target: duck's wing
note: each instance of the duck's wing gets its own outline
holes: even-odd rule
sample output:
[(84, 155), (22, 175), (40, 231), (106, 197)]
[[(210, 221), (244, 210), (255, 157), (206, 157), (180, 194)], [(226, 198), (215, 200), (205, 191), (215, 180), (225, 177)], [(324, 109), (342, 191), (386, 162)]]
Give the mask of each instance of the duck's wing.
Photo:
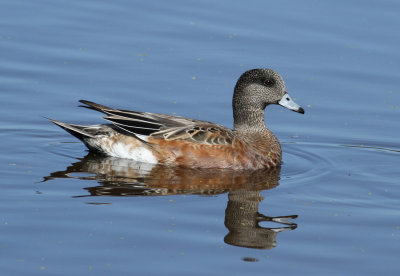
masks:
[(185, 140), (189, 142), (201, 144), (216, 145), (232, 145), (234, 138), (233, 131), (229, 129), (222, 126), (205, 122), (200, 122), (198, 121), (192, 125), (183, 127), (168, 128), (162, 129), (160, 131), (152, 133), (151, 136), (152, 137), (169, 141), (174, 140)]
[(194, 143), (216, 145), (232, 145), (234, 137), (234, 133), (231, 129), (215, 124), (209, 122), (182, 117), (162, 114), (116, 109), (101, 105), (84, 100), (79, 101), (87, 106), (84, 107), (105, 113), (105, 119), (113, 123), (116, 127), (140, 137), (150, 137), (155, 139), (174, 140), (184, 140)]

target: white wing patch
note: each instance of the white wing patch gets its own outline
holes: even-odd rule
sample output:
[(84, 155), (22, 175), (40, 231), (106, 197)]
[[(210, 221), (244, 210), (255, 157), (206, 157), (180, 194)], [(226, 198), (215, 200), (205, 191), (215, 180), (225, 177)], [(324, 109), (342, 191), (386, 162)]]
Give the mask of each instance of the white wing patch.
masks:
[(137, 134), (135, 134), (138, 138), (144, 141), (148, 142), (148, 140), (149, 136), (145, 135)]

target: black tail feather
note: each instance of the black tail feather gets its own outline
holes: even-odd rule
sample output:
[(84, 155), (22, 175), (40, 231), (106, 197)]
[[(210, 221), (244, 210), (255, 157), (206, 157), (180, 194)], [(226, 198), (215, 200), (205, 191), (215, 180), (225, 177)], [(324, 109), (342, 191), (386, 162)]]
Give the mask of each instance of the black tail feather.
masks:
[(45, 118), (47, 119), (53, 123), (57, 125), (71, 134), (83, 142), (84, 138), (94, 138), (94, 136), (83, 129), (85, 128), (84, 126), (76, 125), (69, 124), (61, 122), (49, 118)]
[(101, 105), (90, 101), (84, 100), (80, 100), (78, 101), (86, 105), (79, 105), (79, 107), (83, 107), (89, 109), (101, 112), (107, 114), (106, 110), (112, 110), (114, 109), (103, 105)]

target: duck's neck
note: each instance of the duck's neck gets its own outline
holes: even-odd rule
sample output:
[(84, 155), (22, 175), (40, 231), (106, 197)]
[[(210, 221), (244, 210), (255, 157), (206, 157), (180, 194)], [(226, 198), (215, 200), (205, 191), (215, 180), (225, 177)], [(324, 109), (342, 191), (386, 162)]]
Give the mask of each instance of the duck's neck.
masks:
[(265, 124), (264, 115), (264, 110), (259, 108), (255, 108), (247, 106), (248, 107), (239, 107), (235, 106), (234, 109), (234, 129), (238, 131), (255, 132), (263, 132), (267, 129)]
[(234, 130), (242, 134), (243, 139), (247, 142), (254, 148), (258, 151), (270, 156), (271, 160), (276, 163), (280, 163), (282, 154), (281, 151), (281, 147), (279, 141), (275, 135), (266, 127), (264, 119), (264, 109), (253, 109), (245, 109), (240, 111), (240, 116), (236, 113), (234, 116)]
[(247, 132), (262, 132), (266, 130), (266, 127), (264, 119), (264, 110), (266, 106), (264, 102), (258, 97), (252, 96), (257, 89), (257, 87), (249, 86), (250, 85), (244, 86), (238, 83), (235, 87), (234, 92), (232, 103), (233, 110), (234, 124), (234, 129), (238, 131), (244, 130)]

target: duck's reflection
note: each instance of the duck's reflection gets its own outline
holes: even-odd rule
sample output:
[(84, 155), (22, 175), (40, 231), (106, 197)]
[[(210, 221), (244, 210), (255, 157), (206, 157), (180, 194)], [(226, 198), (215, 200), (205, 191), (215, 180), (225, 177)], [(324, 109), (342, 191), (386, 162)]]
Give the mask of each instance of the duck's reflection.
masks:
[[(45, 177), (44, 181), (56, 178), (76, 178), (86, 180), (95, 180), (101, 185), (84, 188), (91, 194), (80, 196), (147, 196), (187, 194), (210, 195), (215, 195), (228, 192), (229, 201), (225, 213), (225, 225), (229, 231), (224, 240), (228, 244), (245, 247), (268, 249), (276, 247), (276, 236), (280, 231), (296, 229), (297, 225), (287, 220), (297, 218), (296, 215), (276, 217), (269, 217), (259, 213), (258, 206), (263, 199), (259, 192), (263, 190), (271, 189), (279, 185), (280, 169), (254, 171), (250, 172), (226, 170), (194, 169), (189, 169), (139, 163), (130, 160), (100, 156), (90, 153), (86, 157), (68, 167), (63, 171), (52, 172), (50, 176)], [(259, 224), (265, 221), (274, 222), (277, 227), (263, 227)]]
[[(230, 191), (228, 195), (229, 201), (225, 213), (225, 226), (229, 229), (229, 233), (225, 237), (224, 241), (229, 244), (237, 246), (262, 249), (269, 249), (273, 248), (277, 245), (276, 238), (277, 234), (285, 230), (292, 230), (298, 227), (296, 224), (287, 220), (297, 218), (297, 215), (273, 217), (266, 216), (258, 212), (258, 205), (263, 199), (258, 190), (247, 190), (241, 189), (239, 190)], [(277, 223), (277, 227), (264, 227), (260, 226), (260, 222), (273, 222)]]

